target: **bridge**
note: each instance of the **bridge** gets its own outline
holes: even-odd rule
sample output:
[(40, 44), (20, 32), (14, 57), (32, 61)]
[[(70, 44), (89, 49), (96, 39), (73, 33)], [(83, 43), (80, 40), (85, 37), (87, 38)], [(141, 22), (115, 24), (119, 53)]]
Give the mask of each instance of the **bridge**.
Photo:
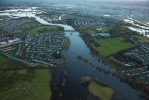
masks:
[(76, 30), (63, 30), (66, 32), (76, 32)]

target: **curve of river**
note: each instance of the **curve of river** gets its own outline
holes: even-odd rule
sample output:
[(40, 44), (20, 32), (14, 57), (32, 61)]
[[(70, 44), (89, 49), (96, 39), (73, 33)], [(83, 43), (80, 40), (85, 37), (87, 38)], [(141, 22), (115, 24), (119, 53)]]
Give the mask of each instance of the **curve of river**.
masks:
[[(109, 68), (109, 66), (102, 63), (101, 60), (99, 63), (98, 60), (96, 58), (91, 55), (91, 51), (90, 50), (82, 39), (79, 35), (79, 33), (77, 32), (69, 33), (71, 32), (65, 32), (65, 35), (69, 37), (71, 43), (70, 47), (67, 51), (63, 51), (62, 53), (67, 59), (67, 63), (64, 64), (63, 68), (67, 71), (68, 75), (66, 78), (66, 87), (64, 88), (63, 89), (62, 93), (63, 95), (61, 99), (59, 100), (73, 100), (77, 99), (82, 98), (82, 94), (84, 95), (87, 93), (83, 90), (85, 90), (88, 88), (79, 84), (80, 82), (81, 77), (85, 76), (89, 76), (92, 78), (97, 78), (101, 81), (105, 82), (106, 83), (117, 93), (121, 96), (123, 100), (144, 100), (144, 99), (139, 97), (138, 95), (139, 91), (135, 90), (136, 89), (131, 88), (131, 86), (124, 82), (120, 81), (120, 79), (116, 77), (111, 75), (112, 74), (107, 74), (102, 71), (97, 70), (96, 68), (91, 66), (89, 63), (85, 63), (84, 61), (79, 59), (74, 56), (74, 54), (76, 55), (80, 54), (84, 57), (85, 57), (91, 62), (97, 65), (104, 67), (104, 68), (107, 67)], [(29, 13), (25, 13), (21, 12), (23, 13), (18, 13), (12, 14), (19, 17), (24, 17), (28, 16), (29, 17), (33, 17), (39, 22), (42, 24), (49, 25), (55, 25), (64, 27), (65, 30), (74, 30), (73, 27), (67, 25), (57, 24), (48, 23), (48, 22), (44, 20), (39, 17), (35, 16), (36, 15), (30, 12)], [(5, 15), (4, 12), (3, 15)], [(8, 13), (5, 14), (8, 15)]]

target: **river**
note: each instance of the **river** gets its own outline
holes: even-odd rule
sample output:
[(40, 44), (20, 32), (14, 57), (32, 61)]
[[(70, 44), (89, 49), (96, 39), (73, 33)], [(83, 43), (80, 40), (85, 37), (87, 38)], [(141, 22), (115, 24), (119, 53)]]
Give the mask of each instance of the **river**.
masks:
[[(90, 50), (82, 39), (79, 35), (81, 33), (75, 32), (71, 32), (73, 33), (67, 32), (65, 32), (65, 34), (68, 38), (69, 36), (70, 42), (71, 42), (70, 47), (67, 51), (63, 51), (62, 54), (62, 55), (66, 56), (67, 61), (68, 62), (63, 65), (63, 68), (67, 71), (68, 75), (66, 78), (66, 85), (62, 90), (62, 94), (63, 96), (59, 99), (62, 100), (73, 100), (83, 98), (80, 100), (86, 100), (84, 99), (87, 94), (87, 86), (84, 86), (80, 85), (80, 81), (81, 77), (86, 76), (88, 76), (92, 78), (92, 79), (97, 78), (101, 81), (102, 81), (108, 84), (114, 91), (120, 95), (123, 100), (144, 100), (144, 99), (139, 97), (138, 95), (139, 91), (136, 90), (131, 87), (131, 86), (124, 82), (120, 81), (120, 79), (116, 77), (109, 73), (110, 74), (107, 74), (102, 71), (97, 70), (96, 68), (92, 66), (88, 63), (86, 63), (82, 60), (79, 59), (74, 56), (75, 55), (81, 54), (84, 58), (85, 57), (91, 62), (104, 68), (109, 68), (109, 66), (101, 62), (103, 61), (98, 62), (98, 60), (94, 57), (91, 55), (91, 51)], [(65, 30), (74, 30), (71, 26), (59, 24), (55, 24), (49, 23), (46, 21), (38, 17), (34, 14), (30, 12), (22, 12), (16, 13), (16, 12), (12, 15), (20, 17), (24, 17), (28, 16), (29, 17), (33, 17), (39, 22), (42, 24), (49, 25), (55, 25), (64, 27)], [(4, 12), (3, 15), (5, 15)]]

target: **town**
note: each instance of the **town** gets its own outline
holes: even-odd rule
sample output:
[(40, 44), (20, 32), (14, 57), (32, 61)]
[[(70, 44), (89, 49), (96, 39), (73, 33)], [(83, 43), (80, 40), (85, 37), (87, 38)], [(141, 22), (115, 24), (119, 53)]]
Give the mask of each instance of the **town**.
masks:
[(28, 30), (38, 26), (42, 26), (41, 24), (36, 22), (33, 18), (29, 18), (25, 17), (24, 18), (8, 19), (3, 21), (3, 19), (0, 24), (1, 28), (1, 37), (0, 42), (1, 54), (6, 56), (10, 58), (27, 64), (31, 66), (44, 65), (47, 67), (53, 67), (57, 66), (53, 64), (61, 64), (64, 62), (61, 60), (57, 60), (54, 58), (61, 58), (61, 52), (63, 49), (67, 49), (69, 45), (69, 39), (62, 33), (56, 30), (49, 30), (45, 28), (44, 29), (39, 31), (38, 34), (34, 35), (26, 35)]
[[(149, 100), (149, 42), (148, 38), (149, 28), (148, 8), (143, 6), (138, 7), (138, 5), (134, 6), (128, 5), (125, 2), (121, 7), (117, 3), (85, 4), (84, 5), (78, 4), (72, 5), (52, 3), (50, 4), (37, 4), (36, 6), (31, 4), (8, 4), (0, 5), (0, 66), (1, 64), (0, 71), (1, 77), (0, 85), (2, 86), (0, 89), (0, 95), (7, 99), (14, 95), (15, 98), (19, 94), (19, 99), (29, 97), (35, 94), (34, 97), (47, 100), (51, 99), (56, 100), (86, 100), (88, 95), (92, 98), (102, 99), (107, 97), (107, 95), (102, 97), (98, 94), (108, 93), (103, 90), (108, 87), (111, 93), (107, 100), (121, 98), (118, 100), (142, 100), (142, 96), (147, 100)], [(86, 86), (89, 88), (84, 88), (80, 82), (79, 86), (80, 79), (84, 81), (88, 80)], [(95, 84), (99, 88), (96, 96), (92, 89), (96, 90)], [(10, 96), (5, 96), (8, 91), (10, 92)], [(36, 94), (43, 94), (42, 98)], [(70, 96), (65, 95), (70, 92)], [(135, 95), (130, 96), (131, 92)], [(46, 92), (49, 96), (45, 96)], [(123, 89), (122, 83), (124, 87)]]

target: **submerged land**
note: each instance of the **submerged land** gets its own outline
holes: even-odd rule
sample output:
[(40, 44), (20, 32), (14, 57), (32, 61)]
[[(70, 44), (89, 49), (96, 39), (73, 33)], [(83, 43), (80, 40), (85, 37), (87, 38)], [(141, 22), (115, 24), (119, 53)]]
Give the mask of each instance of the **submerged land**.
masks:
[[(70, 71), (67, 65), (67, 59), (73, 59), (75, 64), (78, 60), (82, 60), (97, 70), (105, 75), (112, 74), (112, 77), (118, 77), (122, 82), (126, 82), (133, 88), (140, 91), (138, 98), (141, 100), (139, 96), (149, 100), (149, 67), (149, 43), (148, 39), (149, 35), (149, 31), (148, 7), (143, 5), (138, 8), (137, 4), (133, 6), (125, 4), (121, 7), (114, 4), (101, 4), (100, 6), (96, 4), (89, 4), (81, 6), (79, 5), (57, 5), (53, 4), (50, 6), (37, 4), (39, 5), (35, 8), (33, 4), (27, 4), (19, 8), (18, 4), (12, 5), (8, 3), (7, 5), (1, 5), (0, 10), (0, 63), (0, 96), (2, 100), (34, 100), (32, 99), (41, 100), (46, 100), (53, 99), (57, 100), (62, 99), (68, 99), (63, 97), (63, 90), (67, 89), (67, 75), (69, 75), (66, 70)], [(102, 100), (111, 100), (115, 94), (114, 90), (107, 85), (99, 84), (101, 82), (92, 81), (88, 86), (88, 92)], [(61, 53), (68, 50), (71, 45), (71, 41), (79, 42), (76, 38), (72, 37), (72, 41), (65, 33), (69, 33), (68, 36), (74, 36), (75, 32), (79, 32), (78, 37), (81, 37), (85, 44), (89, 49), (91, 55), (100, 63), (94, 63), (88, 56), (84, 55), (85, 48), (71, 48), (67, 56)], [(39, 23), (36, 19), (45, 20), (46, 24)], [(66, 27), (71, 26), (75, 29), (64, 29), (63, 25)], [(77, 55), (72, 49), (76, 50), (80, 50)], [(48, 22), (53, 24), (51, 25), (47, 24)], [(22, 17), (22, 13), (27, 15), (23, 16)], [(83, 50), (82, 54), (80, 54), (81, 50)], [(77, 60), (72, 57), (79, 58)]]

